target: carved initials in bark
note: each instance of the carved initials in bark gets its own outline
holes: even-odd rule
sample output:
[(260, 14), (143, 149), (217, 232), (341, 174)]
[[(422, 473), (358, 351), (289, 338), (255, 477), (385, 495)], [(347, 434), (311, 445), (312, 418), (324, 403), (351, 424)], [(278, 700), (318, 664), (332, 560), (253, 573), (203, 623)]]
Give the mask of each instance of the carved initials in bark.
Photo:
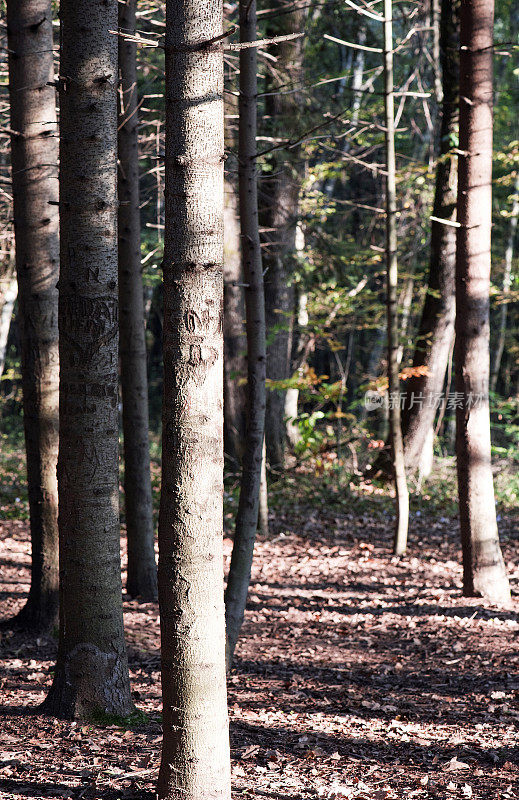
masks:
[[(118, 334), (118, 306), (117, 301), (114, 297), (96, 298), (80, 297), (76, 295), (69, 295), (67, 305), (64, 310), (68, 326), (61, 333), (76, 351), (76, 359), (89, 363), (95, 361), (97, 366), (99, 362), (100, 350), (108, 345)], [(106, 358), (105, 364), (111, 365), (115, 363), (111, 349), (105, 354)]]

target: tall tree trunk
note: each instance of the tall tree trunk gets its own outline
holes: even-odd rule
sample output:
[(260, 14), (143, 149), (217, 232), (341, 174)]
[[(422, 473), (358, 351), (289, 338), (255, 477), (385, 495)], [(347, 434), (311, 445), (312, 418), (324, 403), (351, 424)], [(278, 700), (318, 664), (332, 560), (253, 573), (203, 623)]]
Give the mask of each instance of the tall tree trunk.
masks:
[[(155, 560), (148, 427), (148, 394), (143, 289), (141, 274), (139, 190), (137, 73), (136, 64), (136, 44), (120, 35), (118, 49), (121, 84), (118, 135), (119, 170), (118, 175), (119, 210), (118, 215), (119, 312), (123, 431), (124, 435), (124, 489), (128, 550), (127, 591), (130, 596), (152, 601), (157, 599), (157, 573)], [(119, 1), (119, 26), (121, 33), (135, 35), (136, 19), (136, 0)]]
[(458, 193), (458, 222), (456, 257), (456, 333), (455, 350), (456, 392), (460, 402), (456, 410), (456, 445), (461, 536), (463, 556), (463, 593), (468, 596), (478, 595), (497, 602), (507, 602), (510, 598), (510, 590), (500, 547), (496, 518), (492, 472), (488, 392), (489, 372), (489, 302), (491, 250), (493, 51), (493, 0), (462, 0), (460, 15), (460, 136)]
[(31, 583), (28, 601), (16, 620), (21, 624), (36, 628), (46, 628), (56, 622), (58, 607), (58, 535), (56, 466), (58, 450), (58, 301), (57, 284), (59, 272), (58, 199), (58, 146), (53, 61), (52, 9), (50, 0), (8, 0), (7, 9), (11, 122), (12, 174), (21, 353), (24, 421), (32, 551)]
[(431, 249), (427, 289), (413, 361), (413, 367), (426, 367), (426, 374), (416, 374), (407, 381), (405, 402), (402, 415), (406, 467), (411, 471), (418, 470), (422, 462), (432, 463), (433, 431), (435, 416), (441, 396), (454, 335), (455, 299), (456, 226), (448, 223), (456, 220), (458, 112), (459, 98), (459, 0), (442, 0), (440, 40), (443, 94), (439, 155), (437, 169), (431, 238)]
[(245, 378), (247, 369), (245, 355), (246, 349), (245, 314), (240, 239), (240, 226), (238, 217), (236, 189), (228, 180), (225, 184), (224, 225), (224, 452), (230, 468), (238, 473), (242, 460), (246, 426), (246, 390), (241, 378)]
[(162, 490), (159, 520), (159, 594), (162, 646), (163, 741), (157, 796), (171, 800), (230, 799), (230, 764), (225, 667), (225, 627), (222, 560), (223, 556), (223, 197), (224, 128), (223, 107), (223, 59), (222, 44), (223, 12), (221, 0), (166, 0), (166, 203), (164, 271), (164, 373)]
[(398, 273), (397, 250), (396, 205), (396, 170), (394, 118), (393, 68), (392, 0), (384, 0), (384, 62), (385, 134), (387, 163), (386, 190), (386, 248), (387, 270), (387, 318), (388, 340), (388, 377), (390, 404), (389, 413), (391, 452), (396, 495), (396, 522), (394, 538), (394, 553), (399, 556), (406, 551), (409, 510), (409, 499), (405, 471), (403, 441), (400, 417), (398, 347), (399, 334), (398, 317)]
[[(294, 288), (291, 282), (291, 260), (294, 252), (300, 188), (302, 177), (301, 167), (298, 163), (299, 152), (293, 149), (276, 151), (270, 157), (272, 177), (264, 176), (261, 185), (261, 224), (266, 229), (263, 259), (265, 274), (265, 296), (266, 318), (269, 343), (267, 349), (267, 376), (269, 380), (278, 381), (290, 378), (294, 303)], [(302, 81), (303, 44), (300, 38), (279, 44), (276, 50), (276, 78), (267, 81), (265, 108), (270, 134), (288, 137), (295, 134), (300, 118), (300, 94), (286, 92), (286, 84), (298, 89)], [(284, 420), (285, 410), (285, 392), (277, 389), (268, 391), (265, 428), (267, 458), (271, 468), (277, 470), (283, 468), (286, 428)], [(303, 27), (305, 11), (295, 8), (286, 13), (283, 0), (276, 0), (270, 8), (279, 8), (281, 12), (266, 35), (283, 35), (301, 31)], [(280, 83), (285, 90), (280, 92)]]
[[(255, 47), (240, 50), (239, 107), (239, 143), (238, 156), (241, 238), (246, 310), (248, 382), (247, 426), (238, 511), (236, 521), (234, 542), (225, 597), (227, 648), (227, 668), (231, 666), (235, 647), (243, 620), (248, 592), (258, 519), (266, 402), (266, 332), (263, 275), (258, 216), (257, 167), (256, 161), (257, 101), (257, 55)], [(239, 0), (240, 42), (254, 42), (256, 38), (256, 0)]]
[(505, 259), (503, 279), (503, 300), (500, 307), (498, 336), (493, 360), (490, 387), (492, 392), (496, 391), (496, 387), (505, 343), (508, 309), (508, 300), (512, 279), (512, 267), (515, 239), (519, 214), (519, 174), (514, 182), (514, 196), (510, 220), (510, 225), (509, 232), (505, 254)]
[(118, 481), (118, 325), (117, 264), (117, 37), (112, 33), (117, 27), (117, 0), (82, 0), (61, 0), (60, 168), (61, 260), (59, 303), (60, 353), (60, 443), (58, 465), (60, 559), (60, 636), (55, 678), (45, 705), (48, 711), (66, 717), (88, 717), (102, 712), (126, 715), (132, 710), (122, 614)]

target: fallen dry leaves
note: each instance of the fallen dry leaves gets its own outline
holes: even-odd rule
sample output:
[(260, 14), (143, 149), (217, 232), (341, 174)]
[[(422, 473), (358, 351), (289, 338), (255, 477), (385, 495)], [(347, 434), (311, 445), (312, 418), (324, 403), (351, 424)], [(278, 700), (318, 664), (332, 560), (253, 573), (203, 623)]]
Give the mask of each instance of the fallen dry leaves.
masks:
[[(461, 596), (456, 522), (415, 519), (408, 556), (399, 560), (390, 556), (391, 523), (332, 511), (298, 508), (273, 519), (271, 537), (258, 543), (248, 612), (234, 670), (229, 679), (234, 798), (354, 800), (428, 799), (511, 800), (519, 797), (519, 678), (517, 672), (518, 608), (503, 610)], [(9, 800), (24, 798), (64, 798), (104, 800), (153, 798), (160, 753), (160, 695), (158, 607), (126, 600), (125, 617), (133, 689), (137, 707), (148, 715), (127, 728), (56, 721), (36, 713), (50, 683), (56, 650), (56, 639), (3, 631), (0, 688), (3, 722), (0, 743), (0, 796)], [(28, 524), (11, 521), (0, 525), (2, 545), (2, 616), (9, 617), (21, 606), (28, 588)], [(503, 531), (511, 540), (514, 520), (504, 520)], [(508, 541), (505, 556), (510, 560), (513, 542)], [(225, 540), (227, 562), (232, 542)]]

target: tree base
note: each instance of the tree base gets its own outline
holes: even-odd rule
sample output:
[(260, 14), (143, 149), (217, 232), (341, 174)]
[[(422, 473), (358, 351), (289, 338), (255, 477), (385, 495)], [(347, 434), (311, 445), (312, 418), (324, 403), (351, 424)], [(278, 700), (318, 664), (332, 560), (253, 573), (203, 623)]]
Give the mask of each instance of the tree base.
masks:
[(61, 660), (59, 656), (54, 680), (48, 695), (41, 707), (42, 712), (59, 718), (70, 719), (97, 719), (108, 716), (127, 717), (135, 710), (131, 699), (126, 661), (126, 657), (111, 653), (104, 653), (92, 644), (79, 644)]
[(475, 574), (472, 580), (464, 580), (463, 592), (463, 596), (468, 597), (477, 597), (482, 598), (502, 607), (508, 607), (511, 603), (511, 594), (509, 582), (507, 577), (501, 569), (488, 569)]
[(26, 603), (16, 615), (0, 622), (0, 630), (20, 630), (44, 633), (50, 631), (58, 625), (59, 614), (58, 613), (58, 602), (54, 603), (49, 607), (43, 607), (29, 597)]

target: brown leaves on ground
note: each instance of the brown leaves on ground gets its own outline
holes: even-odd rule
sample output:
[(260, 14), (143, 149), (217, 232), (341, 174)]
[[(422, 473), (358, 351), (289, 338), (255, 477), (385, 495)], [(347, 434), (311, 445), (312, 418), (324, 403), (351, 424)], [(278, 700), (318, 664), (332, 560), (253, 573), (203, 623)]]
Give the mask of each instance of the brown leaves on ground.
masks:
[[(519, 797), (519, 677), (517, 673), (518, 607), (504, 611), (462, 596), (456, 523), (416, 520), (408, 555), (400, 560), (390, 557), (391, 523), (301, 507), (295, 514), (273, 520), (271, 539), (258, 542), (247, 617), (229, 684), (234, 798), (388, 800), (395, 798), (506, 800)], [(146, 713), (123, 724), (94, 725), (59, 721), (36, 714), (48, 688), (56, 652), (56, 639), (3, 631), (0, 685), (3, 722), (0, 743), (0, 796), (9, 800), (24, 798), (70, 798), (92, 800), (153, 798), (160, 755), (160, 695), (158, 606), (126, 601), (125, 620), (134, 694), (138, 709)], [(28, 588), (28, 524), (13, 521), (0, 526), (2, 541), (2, 616), (9, 617), (21, 606)], [(504, 540), (512, 536), (513, 520), (503, 521)], [(513, 543), (505, 543), (505, 556), (509, 562)], [(232, 542), (225, 540), (227, 560)]]

